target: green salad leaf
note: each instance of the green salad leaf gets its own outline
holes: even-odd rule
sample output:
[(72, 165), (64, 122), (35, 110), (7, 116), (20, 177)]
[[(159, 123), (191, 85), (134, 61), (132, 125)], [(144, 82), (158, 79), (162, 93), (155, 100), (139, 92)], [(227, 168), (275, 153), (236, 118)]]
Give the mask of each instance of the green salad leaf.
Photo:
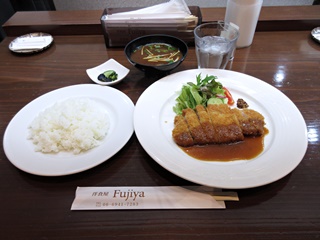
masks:
[(226, 103), (225, 98), (226, 100), (225, 90), (220, 82), (216, 81), (217, 77), (212, 75), (210, 76), (206, 75), (206, 77), (202, 79), (201, 74), (196, 76), (196, 83), (188, 82), (187, 84), (183, 85), (178, 97), (176, 99), (176, 104), (173, 108), (174, 112), (179, 115), (182, 114), (182, 110), (188, 108), (195, 109), (196, 105), (200, 105), (207, 106), (207, 102), (211, 99), (210, 102), (218, 102), (212, 100), (216, 99), (221, 100), (221, 103)]

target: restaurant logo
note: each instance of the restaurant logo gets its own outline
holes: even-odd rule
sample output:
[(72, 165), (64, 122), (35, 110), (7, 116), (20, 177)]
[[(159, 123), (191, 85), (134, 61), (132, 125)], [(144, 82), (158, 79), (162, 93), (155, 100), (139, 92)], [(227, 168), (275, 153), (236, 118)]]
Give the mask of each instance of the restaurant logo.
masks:
[[(136, 198), (144, 198), (145, 196), (145, 195), (144, 191), (134, 191), (133, 189), (129, 189), (126, 191), (115, 189), (113, 192), (112, 198), (119, 198), (126, 201), (130, 200), (135, 201), (138, 199)], [(93, 192), (92, 195), (92, 197), (107, 197), (109, 196), (109, 192)]]
[(114, 190), (113, 198), (120, 198), (125, 199), (125, 201), (129, 200), (133, 200), (134, 201), (138, 198), (144, 198), (145, 196), (145, 195), (144, 191), (133, 191), (132, 189), (128, 189), (128, 191)]

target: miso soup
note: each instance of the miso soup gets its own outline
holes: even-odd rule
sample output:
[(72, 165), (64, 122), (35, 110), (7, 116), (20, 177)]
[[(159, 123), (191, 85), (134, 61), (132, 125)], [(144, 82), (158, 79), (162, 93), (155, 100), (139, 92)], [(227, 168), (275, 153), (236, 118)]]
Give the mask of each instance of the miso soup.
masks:
[(131, 58), (134, 62), (139, 63), (145, 65), (157, 66), (161, 65), (168, 64), (179, 61), (183, 56), (179, 49), (179, 48), (173, 46), (169, 44), (163, 43), (151, 43), (153, 44), (148, 44), (140, 46), (135, 49), (131, 55)]

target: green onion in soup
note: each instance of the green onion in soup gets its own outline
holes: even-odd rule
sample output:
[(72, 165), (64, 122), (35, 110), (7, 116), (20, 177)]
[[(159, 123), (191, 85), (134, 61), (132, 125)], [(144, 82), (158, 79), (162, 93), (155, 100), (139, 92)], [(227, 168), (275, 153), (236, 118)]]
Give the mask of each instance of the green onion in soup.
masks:
[(179, 61), (182, 57), (182, 53), (180, 52), (179, 48), (173, 46), (169, 44), (161, 43), (151, 43), (153, 44), (148, 44), (141, 46), (140, 46), (132, 53), (131, 58), (133, 61), (146, 65), (159, 65), (168, 64)]

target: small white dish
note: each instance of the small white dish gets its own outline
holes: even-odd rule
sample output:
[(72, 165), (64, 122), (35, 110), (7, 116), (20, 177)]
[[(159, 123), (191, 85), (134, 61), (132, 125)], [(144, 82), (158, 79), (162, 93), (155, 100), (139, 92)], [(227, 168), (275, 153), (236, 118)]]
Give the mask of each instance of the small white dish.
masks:
[(314, 40), (319, 43), (320, 43), (320, 27), (316, 27), (318, 28), (314, 28), (311, 32), (311, 35)]
[[(93, 68), (87, 69), (86, 71), (91, 80), (96, 83), (102, 85), (113, 85), (118, 83), (124, 79), (126, 77), (130, 70), (125, 67), (113, 59), (109, 59), (109, 60), (100, 65)], [(98, 76), (108, 70), (114, 70), (118, 75), (118, 76), (117, 80), (110, 82), (105, 82), (98, 80)]]
[(51, 46), (53, 42), (53, 38), (50, 34), (46, 33), (38, 32), (34, 32), (36, 33), (31, 33), (17, 37), (9, 44), (9, 48), (12, 52), (26, 54), (34, 53), (43, 51)]

